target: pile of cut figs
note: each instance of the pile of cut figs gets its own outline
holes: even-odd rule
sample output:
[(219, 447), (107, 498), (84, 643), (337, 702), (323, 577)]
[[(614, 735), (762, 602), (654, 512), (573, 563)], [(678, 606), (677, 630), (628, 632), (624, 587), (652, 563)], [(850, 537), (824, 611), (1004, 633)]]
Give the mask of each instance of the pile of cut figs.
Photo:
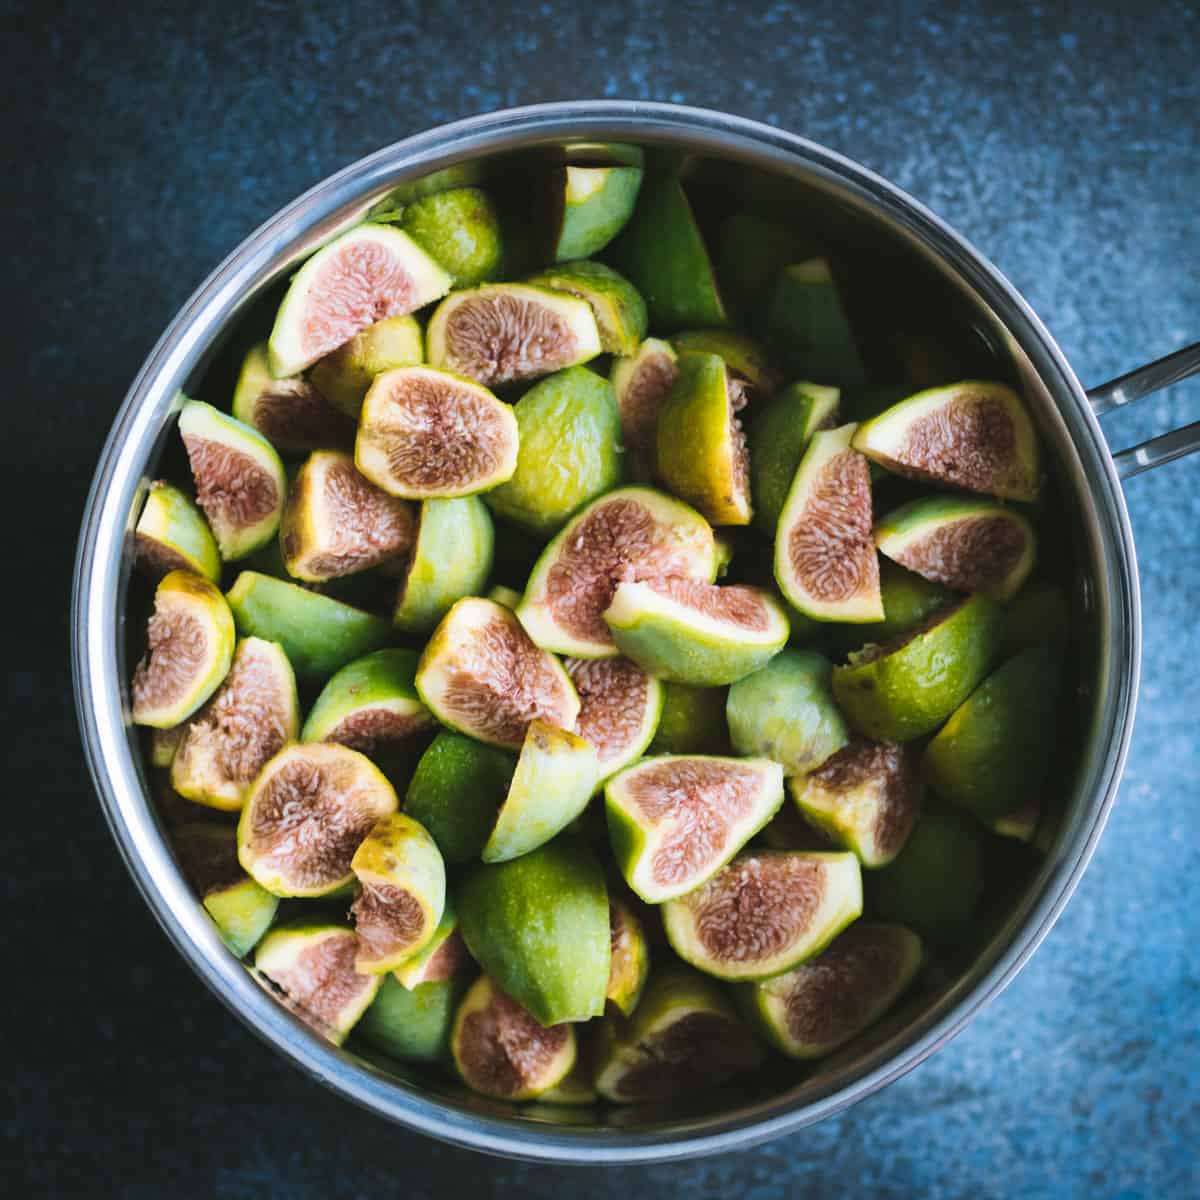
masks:
[(145, 633), (129, 695), (161, 813), (184, 871), (220, 936), (262, 987), (320, 1036), (389, 1064), (420, 1063), (489, 1097), (569, 1106), (670, 1100), (835, 1052), (966, 952), (1020, 867), (1052, 837), (1051, 779), (1068, 637), (1064, 592), (1042, 545), (1048, 506), (1036, 431), (1021, 394), (1002, 379), (944, 378), (928, 365), (881, 376), (832, 252), (779, 218), (741, 210), (713, 224), (698, 220), (686, 175), (627, 160), (538, 165), (524, 188), (494, 188), (465, 168), (399, 191), (313, 253), (281, 287), (268, 319), (236, 348), (240, 369), (180, 400), (178, 471), (149, 485), (133, 533), (141, 580), (131, 593), (131, 625)]

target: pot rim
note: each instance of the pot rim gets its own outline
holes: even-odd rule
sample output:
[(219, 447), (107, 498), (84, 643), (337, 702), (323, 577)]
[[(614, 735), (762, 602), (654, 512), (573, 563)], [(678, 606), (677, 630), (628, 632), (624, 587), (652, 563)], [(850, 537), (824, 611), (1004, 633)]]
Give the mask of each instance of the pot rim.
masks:
[[(1140, 610), (1133, 536), (1116, 469), (1083, 388), (1047, 329), (1012, 284), (960, 234), (897, 186), (840, 154), (768, 125), (702, 108), (627, 101), (572, 101), (508, 109), (443, 125), (392, 144), (326, 178), (276, 214), (239, 245), (193, 293), (153, 348), (122, 404), (97, 465), (77, 549), (72, 604), (72, 650), (75, 698), (88, 763), (112, 832), (133, 878), (165, 931), (199, 976), (240, 1020), (311, 1076), (368, 1110), (433, 1137), (486, 1152), (541, 1161), (608, 1164), (673, 1160), (750, 1146), (831, 1116), (903, 1075), (947, 1042), (1016, 975), (1057, 919), (1090, 859), (1115, 798), (1131, 738), (1140, 669)], [(158, 447), (181, 388), (221, 329), (238, 316), (249, 294), (364, 212), (389, 187), (469, 157), (564, 138), (603, 138), (651, 144), (680, 143), (715, 156), (739, 153), (763, 166), (815, 177), (886, 218), (948, 265), (997, 314), (1055, 399), (1086, 478), (1100, 585), (1095, 598), (1108, 651), (1098, 668), (1097, 711), (1082, 772), (1091, 796), (1076, 809), (1034, 884), (964, 977), (921, 1015), (804, 1099), (789, 1092), (735, 1111), (641, 1131), (607, 1126), (580, 1129), (492, 1115), (442, 1100), (320, 1040), (266, 994), (224, 946), (178, 870), (148, 800), (124, 708), (122, 641), (131, 516), (145, 466)]]

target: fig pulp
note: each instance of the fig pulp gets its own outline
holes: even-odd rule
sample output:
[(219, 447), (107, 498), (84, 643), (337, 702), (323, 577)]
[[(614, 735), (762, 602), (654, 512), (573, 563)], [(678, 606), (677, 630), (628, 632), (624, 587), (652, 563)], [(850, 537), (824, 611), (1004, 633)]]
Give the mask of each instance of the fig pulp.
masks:
[(415, 684), (424, 702), (442, 723), (488, 743), (512, 749), (520, 749), (530, 722), (539, 718), (562, 729), (572, 729), (579, 711), (579, 700), (560, 661), (534, 644), (511, 611), (486, 599), (468, 598), (456, 603), (438, 626), (421, 657)]
[(528, 582), (517, 616), (535, 642), (546, 649), (583, 658), (615, 657), (618, 650), (603, 616), (620, 581), (676, 576), (710, 583), (716, 570), (715, 547), (711, 528), (695, 510), (651, 489), (634, 487), (615, 490), (593, 502), (567, 524), (541, 554)]
[(134, 535), (137, 564), (156, 581), (172, 570), (189, 570), (215, 584), (220, 581), (221, 559), (216, 542), (203, 515), (192, 501), (180, 490), (161, 480), (150, 484)]
[(413, 499), (463, 496), (486, 490), (510, 479), (517, 465), (518, 427), (511, 408), (497, 399), (487, 388), (442, 370), (424, 366), (400, 367), (376, 376), (364, 398), (355, 450), (355, 463), (365, 477), (390, 495)]
[(649, 974), (649, 952), (645, 932), (641, 922), (627, 903), (610, 895), (610, 972), (606, 995), (607, 1001), (626, 1017), (631, 1017), (638, 1005)]
[(615, 357), (610, 372), (610, 381), (614, 390), (620, 415), (627, 475), (635, 481), (646, 482), (652, 478), (656, 451), (657, 421), (661, 406), (677, 377), (676, 354), (670, 343), (654, 338), (647, 338), (627, 357)]
[(848, 853), (766, 851), (739, 855), (696, 889), (665, 904), (663, 914), (664, 927), (672, 947), (681, 958), (709, 974), (726, 979), (762, 979), (790, 969), (821, 951), (862, 912), (862, 886), (858, 858)]
[(565, 666), (580, 699), (580, 709), (576, 723), (576, 732), (596, 749), (598, 764), (597, 784), (639, 758), (655, 735), (663, 705), (663, 685), (627, 658), (592, 660), (569, 659)]
[(179, 795), (217, 809), (240, 811), (249, 788), (266, 762), (298, 735), (299, 709), (294, 673), (281, 646), (255, 638), (244, 638), (238, 642), (229, 672), (208, 703), (188, 721), (171, 764), (171, 783)]
[(397, 799), (389, 782), (365, 756), (338, 744), (290, 744), (267, 763), (249, 790), (238, 826), (239, 858), (244, 868), (266, 889), (279, 896), (326, 896), (354, 881), (351, 864), (355, 851), (379, 820), (397, 809)]
[(693, 755), (649, 758), (611, 777), (605, 788), (607, 821), (615, 860), (631, 889), (648, 903), (659, 903), (699, 887), (771, 818), (783, 800), (783, 776), (779, 765), (765, 760)]
[[(309, 378), (341, 412), (357, 422), (363, 400), (376, 375), (396, 368), (421, 364), (424, 359), (424, 335), (420, 324), (414, 316), (407, 315), (381, 320), (357, 334), (335, 351), (314, 364), (309, 373)], [(349, 442), (354, 440), (352, 427)]]
[(449, 981), (459, 975), (471, 961), (458, 929), (457, 912), (453, 904), (451, 894), (447, 891), (442, 917), (430, 939), (421, 950), (415, 953), (394, 968), (392, 975), (397, 982), (408, 990), (414, 990), (426, 984)]
[(278, 312), (268, 345), (271, 371), (278, 378), (296, 375), (350, 340), (357, 333), (386, 318), (406, 315), (441, 297), (451, 288), (451, 278), (407, 233), (386, 225), (365, 223), (333, 239), (310, 257), (295, 275)]
[(164, 729), (175, 727), (192, 715), (213, 693), (225, 677), (231, 665), (235, 641), (234, 621), (225, 599), (213, 584), (192, 572), (176, 570), (165, 575), (155, 591), (154, 609), (147, 626), (147, 651), (136, 668), (131, 685), (132, 717), (135, 724)]

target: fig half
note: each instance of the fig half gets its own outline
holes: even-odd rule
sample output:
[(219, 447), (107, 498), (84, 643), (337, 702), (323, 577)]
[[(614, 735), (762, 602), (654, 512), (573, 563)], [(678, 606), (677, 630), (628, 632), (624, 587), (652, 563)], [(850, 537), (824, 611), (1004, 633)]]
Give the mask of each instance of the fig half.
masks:
[(1004, 384), (982, 381), (966, 381), (914, 394), (858, 428), (854, 438), (855, 448), (890, 471), (909, 477), (1019, 501), (1033, 501), (1039, 485), (1039, 448), (1033, 424), (1019, 396)]
[(653, 477), (656, 450), (657, 420), (663, 403), (677, 377), (677, 355), (670, 343), (656, 338), (647, 338), (629, 356), (615, 358), (609, 373), (619, 409), (628, 476), (636, 481), (647, 482)]
[(189, 498), (177, 488), (161, 480), (150, 484), (134, 534), (136, 561), (156, 581), (172, 570), (192, 571), (215, 584), (220, 581), (221, 559), (216, 542), (203, 515)]
[(354, 853), (350, 866), (361, 890), (351, 906), (359, 948), (354, 969), (367, 974), (386, 974), (420, 951), (431, 940), (441, 920), (445, 905), (446, 877), (443, 860), (434, 841), (421, 824), (405, 814), (392, 812), (376, 823)]
[(441, 919), (429, 941), (419, 950), (394, 968), (392, 975), (405, 989), (413, 990), (430, 983), (447, 981), (458, 975), (471, 961), (458, 929), (458, 920), (451, 893), (447, 891)]
[(441, 370), (423, 366), (400, 367), (377, 376), (364, 397), (354, 457), (360, 472), (390, 495), (414, 499), (461, 496), (487, 490), (511, 478), (517, 464), (518, 428), (512, 410), (483, 386)]
[(268, 343), (271, 371), (278, 378), (295, 375), (346, 343), (356, 334), (383, 319), (409, 314), (447, 293), (452, 279), (407, 233), (387, 225), (365, 223), (333, 239), (310, 257), (295, 275), (278, 312)]
[(255, 429), (202, 402), (188, 400), (179, 415), (179, 428), (188, 456), (199, 505), (204, 512), (225, 562), (235, 561), (249, 555), (269, 541), (277, 533), (287, 488), (283, 466), (273, 445)]
[(226, 597), (241, 635), (252, 636), (280, 643), (300, 679), (324, 679), (349, 662), (381, 646), (389, 639), (389, 624), (380, 617), (303, 587), (255, 571), (241, 571)]
[(440, 1063), (449, 1057), (450, 1033), (462, 988), (457, 979), (425, 983), (411, 989), (404, 987), (391, 976), (385, 976), (373, 1001), (356, 1026), (354, 1035), (399, 1062)]
[(315, 450), (351, 446), (354, 438), (354, 423), (332, 404), (313, 382), (299, 376), (277, 379), (270, 372), (266, 343), (259, 343), (247, 351), (233, 396), (232, 413), (237, 420), (257, 430), (283, 455), (302, 454)]
[(766, 319), (769, 341), (789, 370), (826, 385), (848, 388), (860, 386), (865, 382), (865, 371), (838, 290), (827, 261), (820, 257), (787, 266), (778, 276), (771, 296)]
[(645, 931), (641, 922), (627, 903), (610, 895), (610, 971), (606, 994), (607, 1001), (626, 1017), (630, 1017), (637, 1007), (647, 980), (650, 968), (649, 951)]
[(479, 188), (463, 186), (420, 197), (404, 206), (400, 225), (452, 275), (455, 288), (470, 287), (496, 277), (501, 267), (503, 248), (500, 219), (487, 193)]
[(788, 649), (779, 654), (763, 669), (731, 686), (726, 703), (726, 715), (733, 748), (740, 754), (761, 756), (779, 762), (787, 776), (802, 775), (816, 768), (847, 744), (850, 734), (833, 698), (831, 686), (832, 665), (816, 651)]
[(353, 881), (352, 861), (355, 851), (379, 820), (397, 810), (397, 799), (389, 782), (365, 756), (338, 744), (290, 744), (266, 764), (248, 793), (238, 827), (239, 858), (244, 868), (266, 889), (279, 896), (311, 897), (329, 895)]
[(510, 610), (482, 598), (466, 598), (456, 603), (439, 624), (422, 655), (415, 680), (421, 698), (442, 723), (485, 742), (512, 749), (520, 749), (530, 722), (539, 718), (562, 729), (572, 729), (579, 711), (579, 700), (565, 670), (555, 657), (534, 644)]
[(541, 272), (530, 279), (529, 283), (570, 294), (586, 301), (591, 307), (596, 320), (603, 352), (621, 355), (633, 355), (647, 332), (647, 315), (645, 303), (637, 289), (624, 276), (602, 263), (578, 260)]
[(450, 1042), (453, 1059), (460, 1076), (472, 1089), (484, 1095), (511, 1101), (531, 1100), (561, 1081), (570, 1071), (576, 1058), (575, 1033), (570, 1025), (557, 1025), (548, 1029), (499, 988), (486, 974), (475, 982), (462, 1000), (455, 1017)]
[(424, 337), (420, 322), (411, 315), (383, 319), (371, 325), (313, 365), (308, 377), (343, 414), (357, 422), (363, 400), (376, 375), (399, 367), (422, 364), (424, 357)]
[(415, 538), (415, 524), (410, 506), (371, 483), (356, 469), (352, 456), (336, 451), (315, 451), (295, 475), (285, 503), (280, 528), (280, 542), (286, 570), (293, 578), (318, 583), (368, 569), (407, 552)]
[(557, 263), (586, 258), (604, 248), (625, 226), (634, 210), (642, 180), (642, 168), (627, 166), (566, 166), (557, 172), (554, 187), (561, 198), (557, 209), (562, 215), (552, 255)]
[(383, 747), (401, 743), (434, 724), (433, 716), (421, 701), (415, 687), (415, 674), (419, 656), (416, 651), (400, 648), (385, 648), (360, 658), (340, 669), (323, 688), (304, 723), (300, 739), (306, 742), (330, 742), (344, 745), (372, 757)]
[(857, 736), (809, 774), (789, 780), (789, 792), (803, 816), (835, 844), (855, 853), (866, 868), (885, 866), (900, 852), (920, 813), (921, 781), (914, 754), (903, 744), (874, 742)]
[(608, 1100), (627, 1103), (695, 1096), (720, 1086), (734, 1076), (759, 1066), (763, 1055), (755, 1039), (716, 984), (686, 967), (674, 966), (655, 970), (631, 1021), (609, 1018), (603, 1025), (596, 1080), (597, 1091)]
[(435, 309), (426, 332), (428, 360), (435, 367), (460, 374), (488, 387), (532, 379), (587, 361), (601, 352), (600, 334), (589, 303), (574, 296), (526, 284), (503, 283), (485, 285), (452, 293)]
[(560, 837), (518, 858), (477, 868), (459, 887), (457, 898), (461, 933), (470, 952), (488, 974), (539, 1023), (547, 1026), (569, 1021), (583, 1021), (604, 1011), (610, 968), (611, 942), (607, 893), (601, 868), (587, 848), (569, 837)]
[(770, 819), (783, 800), (783, 774), (778, 764), (764, 760), (694, 755), (649, 758), (611, 777), (605, 788), (607, 821), (615, 860), (629, 886), (642, 899), (655, 905), (700, 886)]
[(762, 346), (751, 337), (731, 329), (714, 328), (687, 330), (673, 335), (671, 341), (678, 354), (693, 352), (715, 354), (723, 360), (734, 378), (742, 383), (756, 395), (771, 396), (776, 390), (780, 383), (778, 372)]
[(655, 735), (663, 703), (663, 685), (627, 658), (619, 658), (596, 660), (568, 659), (565, 666), (580, 699), (580, 708), (575, 727), (577, 733), (596, 749), (598, 763), (597, 784), (639, 758)]
[(235, 641), (234, 619), (222, 594), (212, 583), (189, 571), (175, 570), (165, 575), (155, 591), (154, 609), (147, 624), (147, 652), (136, 668), (131, 685), (133, 723), (166, 730), (182, 723), (210, 697), (225, 677), (231, 665)]
[(786, 1056), (804, 1060), (823, 1057), (870, 1026), (888, 1010), (910, 985), (922, 963), (923, 947), (918, 936), (900, 925), (858, 922), (842, 933), (821, 954), (788, 972), (754, 985), (746, 995), (747, 1007), (768, 1039)]
[(848, 853), (766, 851), (739, 855), (696, 889), (665, 904), (663, 911), (664, 927), (672, 947), (681, 958), (709, 974), (729, 980), (766, 978), (790, 969), (818, 953), (862, 913), (862, 885), (858, 858)]
[(833, 690), (837, 703), (859, 733), (878, 741), (907, 741), (934, 732), (982, 680), (995, 659), (1002, 634), (1002, 612), (994, 602), (978, 594), (939, 609), (915, 627), (885, 643), (868, 645), (833, 670)]
[(651, 674), (668, 681), (710, 687), (732, 683), (760, 669), (782, 649), (791, 631), (786, 613), (768, 593), (746, 585), (715, 586), (697, 580), (674, 577), (619, 583), (603, 617), (619, 650)]
[(745, 386), (716, 354), (690, 352), (681, 354), (677, 363), (677, 376), (657, 415), (656, 474), (673, 494), (693, 505), (715, 525), (747, 525), (751, 517), (749, 459), (738, 413), (746, 402)]
[(254, 960), (255, 970), (259, 977), (269, 982), (269, 989), (282, 1004), (328, 1041), (339, 1046), (373, 1001), (380, 987), (381, 976), (358, 974), (355, 969), (357, 942), (353, 930), (337, 924), (305, 923), (273, 929), (259, 944)]
[(958, 591), (981, 592), (1004, 603), (1020, 588), (1035, 564), (1035, 535), (1031, 523), (1017, 511), (987, 500), (937, 496), (913, 501), (890, 513), (875, 525), (874, 538), (881, 553), (918, 575)]
[(694, 509), (650, 488), (632, 487), (615, 490), (595, 501), (572, 519), (546, 547), (530, 576), (517, 616), (535, 642), (546, 649), (583, 658), (615, 657), (618, 650), (603, 616), (620, 581), (678, 576), (710, 583), (715, 575), (716, 559), (712, 529)]
[(878, 556), (872, 536), (872, 509), (869, 471), (866, 459), (850, 446), (856, 426), (848, 425), (814, 434), (792, 481), (778, 522), (775, 544), (775, 577), (786, 599), (803, 614), (816, 620), (856, 623), (882, 620), (884, 611), (880, 594)]
[(229, 672), (210, 700), (187, 724), (171, 764), (171, 785), (181, 796), (211, 807), (229, 811), (240, 811), (249, 788), (266, 762), (298, 735), (299, 709), (294, 673), (281, 646), (252, 637), (239, 640)]

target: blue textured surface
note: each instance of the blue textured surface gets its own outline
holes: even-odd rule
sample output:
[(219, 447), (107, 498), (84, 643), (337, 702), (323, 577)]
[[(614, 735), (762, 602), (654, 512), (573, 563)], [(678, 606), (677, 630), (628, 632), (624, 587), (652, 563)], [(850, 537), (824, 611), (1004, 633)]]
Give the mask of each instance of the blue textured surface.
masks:
[[(1090, 383), (1200, 337), (1200, 15), (1188, 4), (919, 5), (752, 5), (714, 4), (554, 5), (292, 4), (263, 1), (195, 5), (50, 6), (9, 13), (4, 113), (23, 160), (6, 175), (7, 432), (0, 449), (10, 497), (8, 557), (21, 565), (19, 635), (7, 643), (9, 751), (2, 881), (8, 952), (5, 1159), (18, 1167), (11, 1189), (28, 1195), (221, 1196), (522, 1195), (770, 1196), (781, 1194), (1159, 1197), (1200, 1194), (1200, 965), (1196, 948), (1200, 833), (1199, 457), (1135, 480), (1127, 488), (1142, 564), (1146, 643), (1142, 705), (1126, 782), (1103, 843), (1064, 919), (1016, 982), (949, 1047), (904, 1080), (843, 1116), (780, 1143), (702, 1163), (586, 1174), (497, 1162), (418, 1139), (360, 1114), (300, 1076), (243, 1031), (193, 978), (154, 925), (113, 851), (79, 758), (65, 672), (67, 561), (87, 480), (116, 405), (161, 328), (212, 265), (278, 206), (327, 173), (379, 145), (443, 120), (507, 105), (583, 95), (694, 102), (766, 120), (826, 143), (890, 176), (966, 232), (1022, 289)], [(1197, 390), (1182, 386), (1110, 421), (1114, 445), (1196, 418)]]

